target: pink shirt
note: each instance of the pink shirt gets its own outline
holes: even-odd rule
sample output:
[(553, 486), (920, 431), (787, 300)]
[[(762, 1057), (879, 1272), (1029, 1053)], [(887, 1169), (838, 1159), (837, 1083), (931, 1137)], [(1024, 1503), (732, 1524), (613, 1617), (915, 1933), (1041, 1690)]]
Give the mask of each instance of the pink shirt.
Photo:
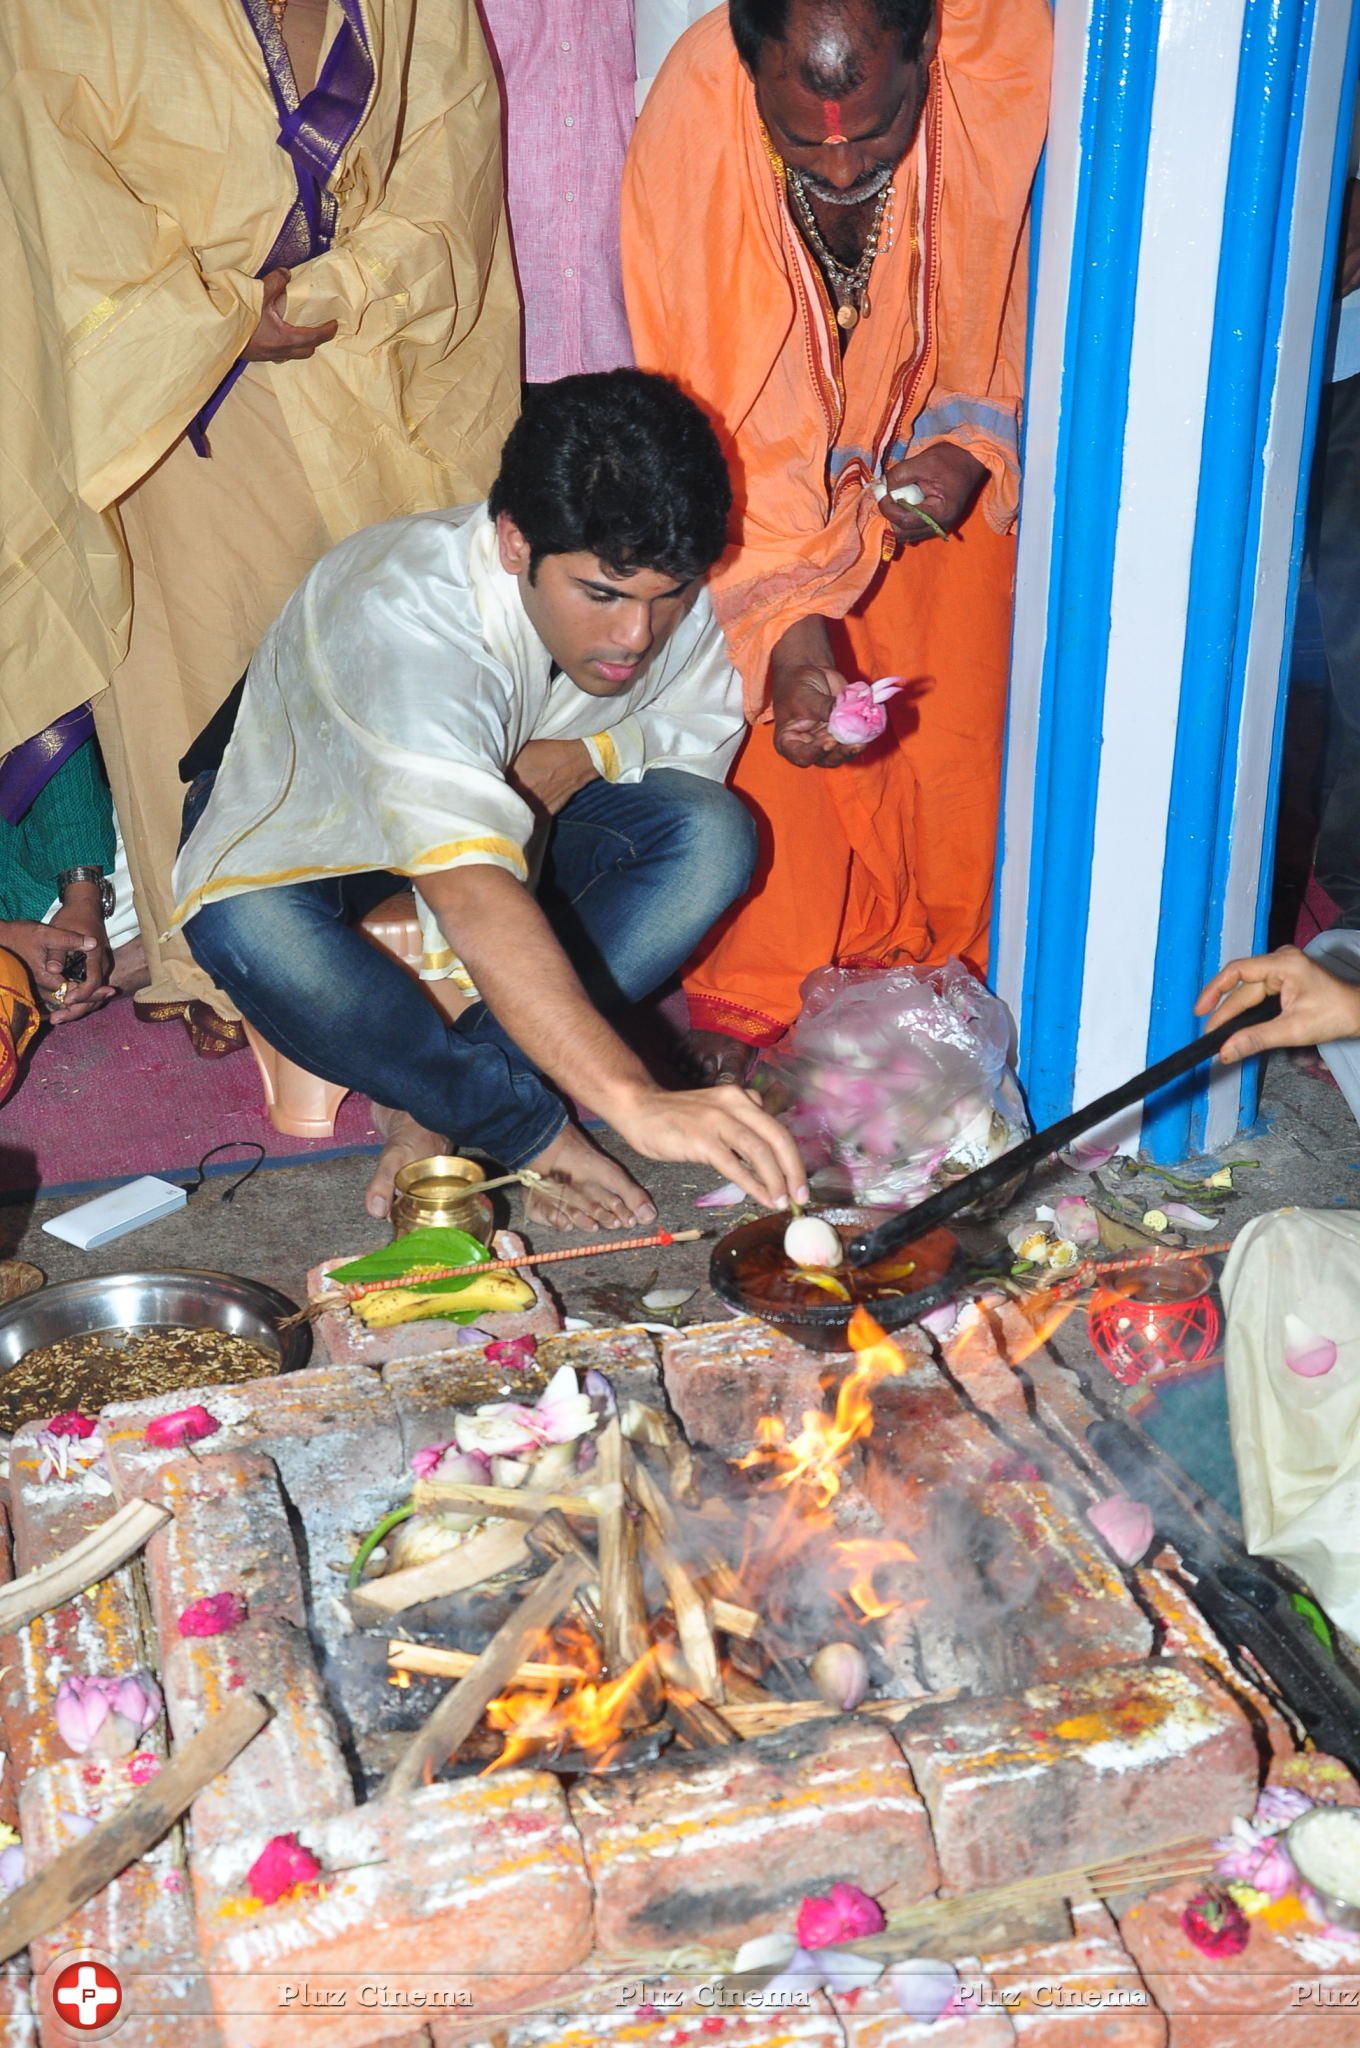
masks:
[(624, 306), (619, 258), (619, 193), (624, 157), (633, 127), (635, 75), (632, 0), (481, 0), (487, 36), (501, 81), (505, 111), (508, 215), (524, 310), (526, 380), (536, 382), (633, 362)]

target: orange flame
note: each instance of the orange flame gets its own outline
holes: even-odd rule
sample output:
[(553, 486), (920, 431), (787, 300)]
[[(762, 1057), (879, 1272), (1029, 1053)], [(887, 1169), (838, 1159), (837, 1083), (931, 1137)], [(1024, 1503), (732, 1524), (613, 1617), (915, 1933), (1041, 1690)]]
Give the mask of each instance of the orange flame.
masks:
[[(874, 1588), (873, 1575), (880, 1566), (893, 1561), (916, 1562), (916, 1554), (904, 1543), (892, 1540), (864, 1539), (847, 1539), (836, 1542), (833, 1547), (836, 1564), (854, 1575), (847, 1589), (848, 1596), (866, 1620), (880, 1619), (903, 1605), (900, 1600), (884, 1600)], [(924, 1600), (910, 1603), (913, 1608), (928, 1604)]]
[(769, 1467), (768, 1487), (780, 1490), (805, 1484), (815, 1492), (817, 1508), (825, 1509), (840, 1491), (841, 1475), (855, 1446), (873, 1432), (872, 1390), (885, 1378), (903, 1375), (907, 1365), (900, 1351), (862, 1307), (856, 1307), (849, 1326), (849, 1344), (859, 1355), (856, 1365), (839, 1386), (834, 1417), (817, 1410), (804, 1411), (801, 1431), (790, 1441), (778, 1417), (761, 1417), (756, 1448), (733, 1463), (742, 1468)]
[(579, 1748), (595, 1763), (606, 1763), (624, 1738), (623, 1713), (657, 1664), (657, 1645), (653, 1645), (622, 1674), (605, 1682), (587, 1681), (566, 1694), (546, 1695), (524, 1691), (504, 1693), (488, 1705), (485, 1716), (492, 1727), (506, 1734), (505, 1747), (481, 1775), (503, 1768), (540, 1749)]

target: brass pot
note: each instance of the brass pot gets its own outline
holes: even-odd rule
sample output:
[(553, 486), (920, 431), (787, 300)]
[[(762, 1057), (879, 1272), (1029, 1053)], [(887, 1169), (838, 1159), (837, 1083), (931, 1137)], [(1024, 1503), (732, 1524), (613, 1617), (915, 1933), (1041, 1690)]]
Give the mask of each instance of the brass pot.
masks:
[(397, 1172), (390, 1219), (395, 1237), (425, 1227), (453, 1227), (467, 1232), (488, 1243), (495, 1218), (491, 1198), (474, 1190), (486, 1177), (482, 1167), (469, 1159), (455, 1156), (439, 1156), (413, 1162)]

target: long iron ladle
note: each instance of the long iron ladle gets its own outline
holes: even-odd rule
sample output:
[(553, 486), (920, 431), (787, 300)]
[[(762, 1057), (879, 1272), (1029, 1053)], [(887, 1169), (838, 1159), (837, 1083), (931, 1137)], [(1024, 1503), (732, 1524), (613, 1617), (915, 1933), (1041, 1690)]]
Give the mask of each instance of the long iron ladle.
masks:
[(1177, 1050), (1087, 1106), (1077, 1110), (911, 1208), (850, 1239), (847, 1249), (847, 1261), (854, 1266), (868, 1265), (891, 1254), (1022, 1173), (1026, 1173), (1074, 1139), (1215, 1055), (1233, 1034), (1273, 1020), (1280, 1012), (1280, 997), (1271, 995)]

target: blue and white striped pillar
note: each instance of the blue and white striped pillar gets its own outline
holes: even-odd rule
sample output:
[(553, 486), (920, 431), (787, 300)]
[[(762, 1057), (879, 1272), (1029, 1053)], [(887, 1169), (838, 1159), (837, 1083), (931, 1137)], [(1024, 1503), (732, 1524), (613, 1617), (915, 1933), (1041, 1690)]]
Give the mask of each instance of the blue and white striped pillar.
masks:
[[(1194, 1035), (1193, 998), (1220, 961), (1262, 944), (1271, 868), (1282, 701), (1326, 303), (1357, 47), (1352, 0), (1057, 0), (1053, 121), (1046, 160), (1036, 277), (1002, 858), (993, 946), (994, 982), (1018, 1017), (1022, 1075), (1038, 1125), (1095, 1096)], [(1253, 1106), (1250, 1075), (1224, 1070), (1165, 1092), (1127, 1133), (1164, 1161), (1226, 1143)]]

